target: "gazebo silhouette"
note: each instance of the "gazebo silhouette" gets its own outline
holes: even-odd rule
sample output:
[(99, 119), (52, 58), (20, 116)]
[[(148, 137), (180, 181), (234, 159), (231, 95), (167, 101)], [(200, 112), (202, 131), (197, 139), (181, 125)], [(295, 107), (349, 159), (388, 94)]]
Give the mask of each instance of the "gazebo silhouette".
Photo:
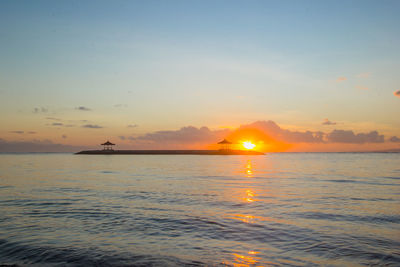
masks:
[(228, 140), (225, 139), (217, 143), (221, 146), (221, 149), (219, 150), (225, 150), (223, 151), (231, 150), (231, 146), (233, 143), (228, 141)]
[(104, 149), (102, 150), (113, 150), (112, 146), (116, 145), (108, 141), (100, 145), (104, 146)]

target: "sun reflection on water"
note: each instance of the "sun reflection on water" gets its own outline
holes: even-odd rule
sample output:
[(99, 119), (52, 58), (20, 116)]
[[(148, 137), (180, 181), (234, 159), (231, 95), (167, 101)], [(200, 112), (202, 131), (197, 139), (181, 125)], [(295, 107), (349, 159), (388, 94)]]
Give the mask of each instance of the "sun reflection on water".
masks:
[(251, 160), (248, 160), (247, 162), (246, 169), (246, 173), (247, 177), (251, 178), (253, 175), (252, 165)]
[(254, 193), (255, 192), (250, 189), (248, 189), (245, 191), (245, 195), (244, 198), (243, 198), (245, 202), (250, 203), (255, 201), (259, 201), (258, 200), (254, 198), (258, 195)]
[[(252, 266), (258, 263), (259, 263), (260, 258), (255, 256), (258, 252), (253, 251), (249, 251), (251, 252), (248, 252), (248, 255), (244, 255), (236, 253), (233, 253), (234, 258), (234, 262), (232, 264), (233, 266), (240, 267), (248, 266)], [(256, 266), (260, 266), (262, 265), (258, 265)]]

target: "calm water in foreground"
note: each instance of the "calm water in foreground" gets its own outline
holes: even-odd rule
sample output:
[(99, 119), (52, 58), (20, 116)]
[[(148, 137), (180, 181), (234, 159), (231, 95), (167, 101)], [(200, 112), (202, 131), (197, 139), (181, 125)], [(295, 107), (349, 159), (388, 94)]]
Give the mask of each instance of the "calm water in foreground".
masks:
[(36, 265), (97, 265), (180, 266), (184, 265), (289, 266), (313, 266), (317, 265), (348, 266), (371, 265), (400, 266), (400, 154), (314, 153), (288, 154), (257, 156), (166, 156), (132, 155), (117, 156), (57, 154), (0, 154), (0, 264)]

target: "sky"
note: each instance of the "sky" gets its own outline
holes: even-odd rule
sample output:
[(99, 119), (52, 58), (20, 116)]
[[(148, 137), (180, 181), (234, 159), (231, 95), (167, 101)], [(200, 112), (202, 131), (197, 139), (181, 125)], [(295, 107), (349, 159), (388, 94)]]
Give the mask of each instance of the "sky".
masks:
[(216, 142), (228, 137), (237, 142), (253, 138), (264, 151), (342, 151), (400, 149), (400, 16), (400, 1), (126, 1), (12, 1), (2, 0), (0, 6), (0, 151), (74, 151), (81, 148), (95, 147), (107, 140), (116, 143), (120, 149), (159, 149), (214, 148)]

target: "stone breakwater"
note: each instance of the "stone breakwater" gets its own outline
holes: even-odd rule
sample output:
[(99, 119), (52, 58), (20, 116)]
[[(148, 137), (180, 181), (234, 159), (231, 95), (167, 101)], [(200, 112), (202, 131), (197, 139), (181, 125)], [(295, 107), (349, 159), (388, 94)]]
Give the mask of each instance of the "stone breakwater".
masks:
[(81, 151), (74, 154), (97, 155), (263, 155), (265, 154), (257, 151), (233, 150), (90, 150), (86, 151)]

